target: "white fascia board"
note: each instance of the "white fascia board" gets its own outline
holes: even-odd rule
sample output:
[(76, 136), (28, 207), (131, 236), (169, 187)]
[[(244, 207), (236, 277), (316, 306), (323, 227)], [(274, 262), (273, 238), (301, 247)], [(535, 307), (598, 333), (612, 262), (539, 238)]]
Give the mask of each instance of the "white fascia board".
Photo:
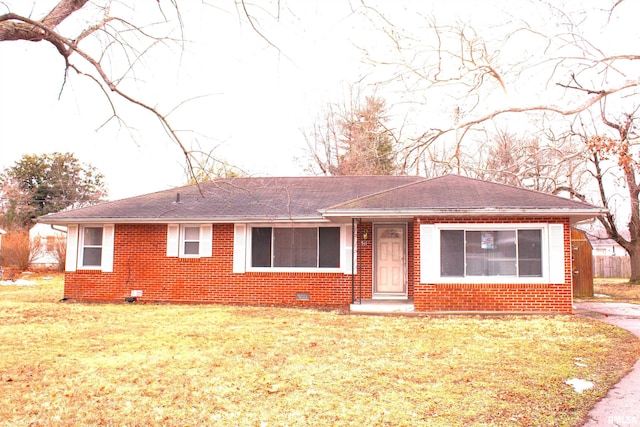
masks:
[(118, 224), (166, 224), (170, 223), (191, 224), (214, 223), (244, 223), (248, 224), (261, 223), (329, 223), (354, 218), (405, 218), (439, 216), (461, 217), (466, 216), (491, 216), (506, 217), (510, 216), (553, 217), (570, 217), (575, 222), (582, 221), (602, 215), (609, 212), (604, 208), (584, 209), (485, 209), (423, 209), (401, 210), (396, 209), (382, 210), (328, 210), (320, 212), (321, 216), (298, 217), (239, 217), (161, 218), (104, 218), (100, 217), (88, 218), (73, 218), (67, 217), (63, 219), (48, 218), (44, 216), (37, 218), (37, 222), (55, 225), (82, 224), (101, 224), (105, 223)]
[(331, 221), (323, 217), (314, 217), (284, 218), (262, 217), (238, 217), (210, 218), (68, 218), (56, 220), (44, 217), (38, 218), (37, 222), (56, 225), (79, 224), (100, 224), (104, 223), (119, 224), (166, 224), (170, 223), (191, 224), (214, 223), (220, 224), (229, 223), (229, 224), (240, 223), (331, 223)]
[(362, 217), (373, 218), (396, 217), (419, 217), (442, 216), (499, 216), (503, 217), (514, 216), (528, 216), (543, 217), (547, 216), (556, 217), (576, 217), (587, 218), (596, 217), (606, 213), (607, 209), (501, 209), (488, 209), (440, 209), (418, 210), (350, 210), (342, 211), (338, 210), (326, 211), (321, 212), (325, 218), (339, 217), (358, 218)]
[(324, 217), (320, 216), (316, 216), (312, 217), (297, 217), (281, 218), (263, 217), (241, 218), (229, 220), (219, 221), (214, 221), (217, 222), (245, 223), (249, 224), (260, 223), (329, 223), (333, 222)]

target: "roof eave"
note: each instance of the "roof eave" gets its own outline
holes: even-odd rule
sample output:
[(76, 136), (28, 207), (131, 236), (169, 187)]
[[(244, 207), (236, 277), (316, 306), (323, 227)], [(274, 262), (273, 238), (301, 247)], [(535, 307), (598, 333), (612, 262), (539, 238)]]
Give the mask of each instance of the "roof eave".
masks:
[(498, 209), (483, 208), (477, 209), (470, 208), (454, 209), (448, 209), (412, 209), (408, 210), (392, 209), (325, 210), (320, 213), (326, 218), (370, 218), (374, 219), (381, 218), (401, 218), (424, 217), (439, 217), (443, 216), (454, 217), (483, 216), (482, 217), (492, 216), (497, 217), (569, 217), (576, 221), (580, 221), (597, 217), (606, 213), (607, 209), (534, 209), (520, 208)]
[(223, 224), (227, 223), (231, 224), (238, 223), (312, 223), (331, 222), (322, 216), (287, 217), (205, 217), (183, 218), (112, 218), (106, 217), (84, 218), (47, 218), (47, 216), (38, 217), (37, 222), (46, 224), (59, 225), (82, 224), (176, 224), (193, 224), (212, 223)]
[(408, 210), (394, 209), (363, 209), (329, 210), (321, 211), (319, 216), (280, 217), (260, 216), (236, 216), (180, 218), (174, 217), (156, 218), (100, 217), (86, 218), (70, 217), (60, 218), (44, 216), (38, 218), (37, 222), (47, 224), (59, 225), (82, 224), (159, 224), (178, 223), (183, 224), (216, 223), (220, 224), (229, 223), (306, 223), (339, 222), (352, 218), (383, 219), (408, 219), (416, 217), (440, 217), (444, 216), (457, 218), (473, 216), (483, 217), (569, 217), (574, 223), (598, 217), (606, 213), (607, 209), (513, 209), (490, 209), (486, 208), (476, 209), (412, 209)]

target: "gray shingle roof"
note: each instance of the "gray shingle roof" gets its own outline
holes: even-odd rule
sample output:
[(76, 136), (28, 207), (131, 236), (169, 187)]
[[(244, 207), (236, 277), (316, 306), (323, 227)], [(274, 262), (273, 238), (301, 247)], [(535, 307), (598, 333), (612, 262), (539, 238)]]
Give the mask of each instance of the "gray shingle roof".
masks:
[(40, 218), (39, 221), (49, 223), (66, 223), (96, 221), (137, 222), (165, 222), (174, 220), (197, 221), (201, 220), (218, 221), (250, 220), (280, 220), (294, 218), (299, 219), (322, 220), (319, 209), (424, 179), (419, 177), (401, 176), (378, 176), (374, 177), (353, 176), (349, 177), (295, 177), (239, 178), (201, 183), (201, 191), (196, 184), (83, 208), (51, 214)]
[(565, 213), (569, 216), (596, 216), (601, 210), (588, 204), (519, 188), (452, 175), (432, 179), (410, 176), (277, 177), (267, 178), (239, 178), (202, 183), (201, 190), (195, 185), (187, 186), (39, 217), (40, 222), (59, 224), (96, 222), (179, 222), (193, 221), (224, 222), (298, 220), (316, 221), (330, 218), (395, 216), (449, 212), (480, 212), (503, 211), (513, 214), (520, 212)]
[(384, 191), (340, 204), (329, 208), (328, 210), (408, 210), (433, 209), (437, 210), (458, 209), (539, 209), (544, 210), (555, 209), (594, 209), (592, 205), (578, 201), (512, 186), (484, 181), (456, 175), (448, 175), (440, 177), (418, 181), (389, 191)]

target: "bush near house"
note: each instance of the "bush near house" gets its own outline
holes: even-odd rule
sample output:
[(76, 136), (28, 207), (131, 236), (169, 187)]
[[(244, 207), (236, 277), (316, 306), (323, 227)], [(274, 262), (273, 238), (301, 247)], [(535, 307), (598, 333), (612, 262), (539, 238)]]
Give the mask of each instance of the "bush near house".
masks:
[(28, 231), (16, 229), (8, 231), (3, 237), (2, 250), (0, 257), (0, 266), (16, 269), (22, 271), (27, 270), (32, 261), (41, 254), (44, 249), (42, 242), (38, 239), (31, 239)]
[[(20, 230), (14, 230), (4, 235), (3, 246), (0, 250), (0, 270), (4, 270), (4, 278), (7, 280), (13, 280), (15, 276), (21, 272), (31, 269), (41, 270), (54, 269), (61, 272), (64, 271), (66, 255), (66, 239), (61, 236), (50, 236), (44, 237), (37, 235), (31, 237), (28, 231)], [(43, 265), (39, 263), (40, 259), (45, 255), (49, 256), (53, 262), (51, 264)]]

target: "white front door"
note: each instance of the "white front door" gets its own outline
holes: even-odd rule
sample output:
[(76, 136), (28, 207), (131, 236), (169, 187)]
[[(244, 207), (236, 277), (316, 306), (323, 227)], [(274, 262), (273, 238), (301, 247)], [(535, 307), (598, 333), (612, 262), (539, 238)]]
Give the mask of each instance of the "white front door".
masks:
[(406, 296), (406, 271), (405, 267), (406, 247), (406, 229), (405, 225), (375, 225), (375, 233), (374, 237), (375, 249), (375, 267), (374, 290), (374, 296), (384, 297), (385, 296)]

